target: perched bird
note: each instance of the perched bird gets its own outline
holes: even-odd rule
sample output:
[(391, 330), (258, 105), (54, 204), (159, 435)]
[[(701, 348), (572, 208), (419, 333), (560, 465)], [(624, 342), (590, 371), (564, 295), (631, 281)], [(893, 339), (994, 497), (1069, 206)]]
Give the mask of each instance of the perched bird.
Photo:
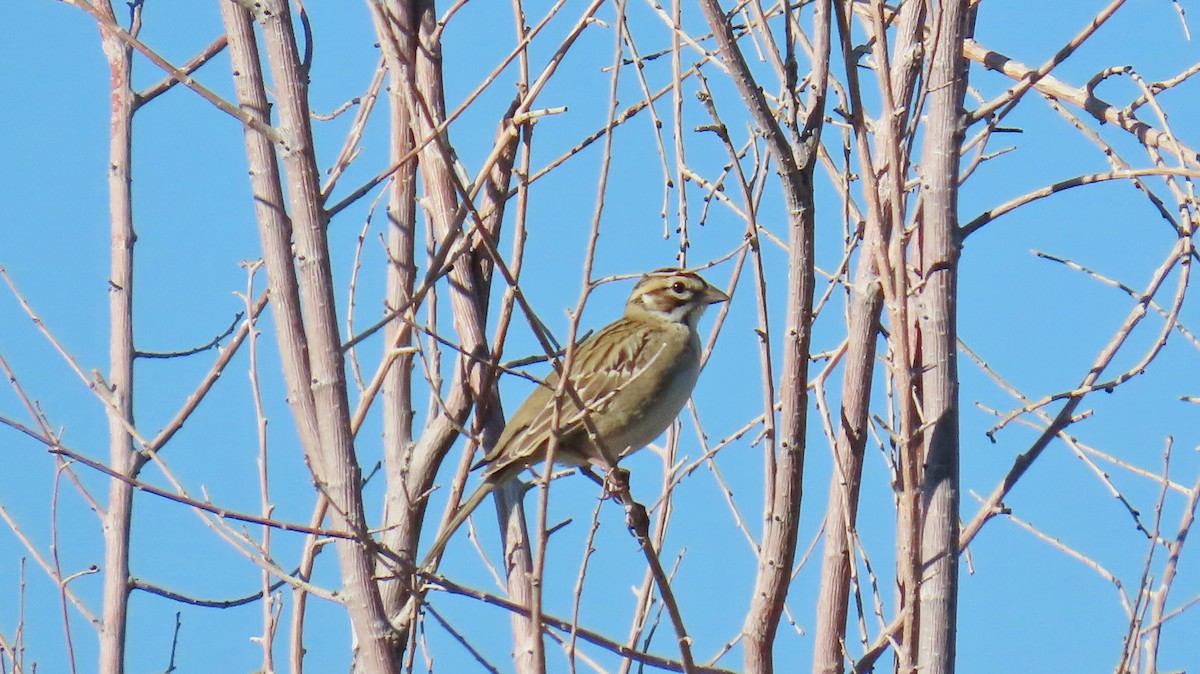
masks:
[[(689, 398), (700, 371), (701, 346), (697, 330), (698, 321), (709, 305), (730, 299), (693, 272), (667, 268), (648, 273), (638, 281), (626, 304), (623, 316), (578, 345), (568, 377), (587, 414), (568, 393), (559, 402), (558, 437), (554, 457), (557, 463), (581, 466), (592, 465), (604, 471), (612, 470), (617, 459), (648, 444), (669, 426)], [(421, 569), (430, 570), (454, 533), (488, 494), (515, 477), (525, 468), (545, 461), (550, 442), (559, 376), (556, 371), (531, 394), (510, 419), (491, 451), (474, 467), (485, 466), (482, 485), (464, 501), (430, 548)]]

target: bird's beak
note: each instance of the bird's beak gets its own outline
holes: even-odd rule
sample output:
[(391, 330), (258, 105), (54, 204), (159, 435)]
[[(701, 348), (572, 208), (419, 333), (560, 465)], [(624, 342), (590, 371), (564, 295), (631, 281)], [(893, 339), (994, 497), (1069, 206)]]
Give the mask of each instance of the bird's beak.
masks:
[(702, 297), (706, 304), (713, 304), (727, 301), (731, 298), (727, 294), (713, 286), (707, 286)]

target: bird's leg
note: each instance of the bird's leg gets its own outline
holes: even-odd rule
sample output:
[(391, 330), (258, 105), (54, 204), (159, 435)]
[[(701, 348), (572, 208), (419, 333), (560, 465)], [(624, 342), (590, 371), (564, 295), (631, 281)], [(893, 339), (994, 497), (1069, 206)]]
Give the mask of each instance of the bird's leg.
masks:
[(610, 497), (622, 504), (626, 514), (626, 525), (644, 549), (652, 552), (652, 547), (649, 541), (649, 521), (648, 514), (644, 506), (639, 503), (633, 498), (629, 485), (629, 470), (614, 466), (605, 475), (605, 490)]
[(617, 466), (613, 466), (604, 474), (604, 485), (606, 493), (618, 500), (624, 501), (629, 494), (629, 470)]
[[(580, 473), (604, 488), (605, 496), (624, 502), (625, 498), (629, 491), (629, 471), (611, 463), (599, 461), (594, 461), (590, 464), (575, 467)], [(601, 472), (603, 476), (597, 474), (597, 472)]]

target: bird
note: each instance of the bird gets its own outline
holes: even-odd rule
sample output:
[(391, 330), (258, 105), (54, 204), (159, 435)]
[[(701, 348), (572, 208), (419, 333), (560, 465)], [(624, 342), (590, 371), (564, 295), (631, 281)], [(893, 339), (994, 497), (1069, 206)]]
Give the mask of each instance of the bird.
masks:
[[(569, 375), (570, 383), (587, 413), (583, 413), (574, 396), (566, 393), (558, 404), (558, 437), (553, 458), (559, 464), (594, 467), (606, 472), (616, 467), (615, 461), (653, 441), (672, 423), (690, 396), (699, 375), (702, 349), (696, 325), (709, 305), (729, 300), (729, 296), (691, 271), (664, 267), (641, 276), (625, 304), (623, 316), (577, 345)], [(463, 502), (432, 544), (420, 568), (431, 573), (451, 537), (487, 495), (516, 477), (526, 468), (544, 462), (550, 447), (559, 374), (554, 371), (518, 408), (489, 452), (471, 470), (483, 467), (482, 484)]]

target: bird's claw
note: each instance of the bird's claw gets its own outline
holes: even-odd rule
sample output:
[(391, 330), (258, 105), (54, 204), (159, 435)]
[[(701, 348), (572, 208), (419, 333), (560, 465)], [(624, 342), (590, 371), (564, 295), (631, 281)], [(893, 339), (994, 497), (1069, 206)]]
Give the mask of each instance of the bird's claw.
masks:
[(622, 495), (628, 493), (629, 489), (629, 470), (618, 467), (613, 467), (604, 475), (604, 486), (607, 494), (619, 500), (621, 499)]

